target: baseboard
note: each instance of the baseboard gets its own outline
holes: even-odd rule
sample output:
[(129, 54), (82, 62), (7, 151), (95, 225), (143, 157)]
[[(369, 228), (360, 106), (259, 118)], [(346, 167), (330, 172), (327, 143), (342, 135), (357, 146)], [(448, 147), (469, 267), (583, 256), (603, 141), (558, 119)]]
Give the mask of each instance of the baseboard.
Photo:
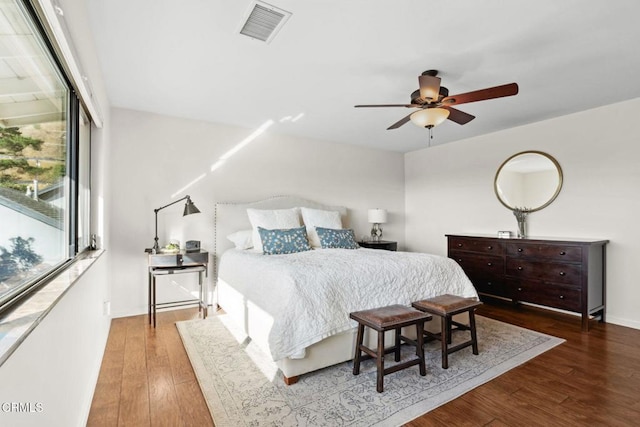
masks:
[(138, 308), (127, 310), (114, 310), (112, 305), (111, 319), (112, 318), (118, 318), (134, 316), (148, 313), (148, 310), (146, 306), (143, 308)]
[(632, 320), (618, 317), (607, 314), (606, 318), (606, 322), (618, 325), (640, 330), (640, 321)]
[(102, 345), (102, 350), (97, 365), (97, 369), (93, 373), (91, 380), (88, 384), (89, 391), (85, 394), (86, 398), (85, 402), (83, 404), (84, 424), (81, 424), (86, 426), (89, 419), (92, 404), (101, 369), (102, 363), (107, 344), (111, 326), (111, 320), (109, 323)]

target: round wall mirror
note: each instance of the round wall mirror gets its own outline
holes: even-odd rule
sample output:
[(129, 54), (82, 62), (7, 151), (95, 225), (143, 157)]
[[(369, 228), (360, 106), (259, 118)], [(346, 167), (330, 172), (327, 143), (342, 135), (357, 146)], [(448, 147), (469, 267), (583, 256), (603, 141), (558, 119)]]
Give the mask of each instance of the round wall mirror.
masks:
[(557, 161), (550, 155), (539, 151), (525, 151), (511, 156), (501, 165), (496, 174), (494, 182), (494, 188), (496, 195), (502, 204), (509, 209), (530, 212), (541, 210), (550, 204), (558, 195), (562, 186), (563, 178), (561, 167)]

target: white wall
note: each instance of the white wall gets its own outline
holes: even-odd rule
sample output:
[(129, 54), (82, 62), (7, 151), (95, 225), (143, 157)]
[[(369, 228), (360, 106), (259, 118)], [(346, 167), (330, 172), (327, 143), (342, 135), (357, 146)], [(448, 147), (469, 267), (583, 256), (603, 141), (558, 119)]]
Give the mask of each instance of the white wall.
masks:
[(406, 235), (408, 249), (446, 255), (446, 233), (495, 233), (499, 230), (516, 230), (516, 221), (512, 213), (501, 205), (494, 194), (493, 185), (496, 170), (506, 158), (520, 151), (537, 150), (547, 152), (558, 160), (564, 172), (564, 185), (558, 197), (549, 207), (528, 216), (529, 235), (610, 239), (607, 249), (607, 317), (609, 322), (640, 328), (640, 289), (637, 285), (635, 264), (640, 257), (640, 224), (635, 216), (640, 210), (638, 191), (640, 187), (640, 145), (637, 137), (640, 133), (640, 98), (629, 101), (483, 136), (405, 154), (406, 216)]
[[(0, 368), (0, 403), (29, 403), (34, 412), (16, 412), (3, 410), (0, 416), (0, 424), (7, 426), (78, 426), (85, 425), (100, 367), (109, 326), (108, 316), (102, 316), (102, 304), (105, 296), (101, 285), (108, 274), (106, 258), (102, 256), (67, 292), (53, 309)], [(41, 411), (36, 410), (39, 403)]]
[[(213, 171), (212, 167), (221, 157), (247, 138), (254, 130), (121, 109), (112, 109), (111, 185), (114, 195), (108, 218), (112, 228), (110, 249), (113, 261), (112, 300), (113, 313), (117, 316), (143, 313), (147, 312), (147, 262), (143, 249), (152, 246), (154, 233), (154, 209), (167, 204), (188, 194), (202, 213), (182, 218), (183, 203), (168, 207), (158, 213), (160, 245), (166, 244), (169, 239), (176, 238), (183, 244), (187, 240), (201, 240), (203, 248), (213, 251), (213, 216), (216, 202), (249, 202), (276, 195), (295, 195), (332, 205), (344, 205), (350, 209), (351, 223), (358, 237), (368, 234), (367, 209), (377, 207), (389, 209), (389, 223), (384, 226), (385, 237), (404, 243), (404, 159), (402, 154), (286, 136), (278, 133), (280, 124), (276, 123), (232, 156), (221, 166)], [(169, 285), (158, 284), (158, 301), (176, 300), (178, 296)], [(180, 275), (167, 278), (188, 289), (195, 288), (195, 275)]]
[[(0, 402), (42, 402), (43, 413), (2, 413), (0, 424), (15, 426), (85, 426), (110, 326), (110, 317), (103, 314), (103, 302), (109, 300), (111, 271), (108, 251), (86, 272), (0, 368)], [(83, 68), (91, 83), (94, 101), (98, 103), (103, 114), (104, 128), (92, 130), (92, 211), (93, 217), (92, 232), (97, 232), (101, 243), (108, 243), (109, 224), (104, 215), (109, 202), (109, 184), (106, 178), (109, 166), (106, 161), (109, 148), (109, 106), (95, 52), (84, 2), (65, 0), (60, 2), (64, 10), (66, 20)]]

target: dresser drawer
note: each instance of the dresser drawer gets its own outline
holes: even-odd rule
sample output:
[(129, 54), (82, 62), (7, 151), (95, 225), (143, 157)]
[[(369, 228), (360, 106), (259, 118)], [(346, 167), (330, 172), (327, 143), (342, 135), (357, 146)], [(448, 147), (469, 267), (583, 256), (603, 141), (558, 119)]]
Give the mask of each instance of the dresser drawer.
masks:
[(569, 264), (538, 261), (534, 261), (518, 258), (507, 257), (506, 264), (506, 272), (507, 276), (523, 279), (532, 279), (569, 285), (580, 286), (582, 277), (582, 266), (579, 264)]
[(511, 242), (506, 244), (506, 255), (514, 257), (528, 257), (553, 261), (564, 262), (580, 262), (582, 259), (582, 250), (581, 246), (540, 244), (530, 243)]
[(510, 298), (510, 293), (506, 284), (502, 281), (483, 278), (473, 278), (472, 276), (471, 280), (478, 293), (486, 294)]
[(581, 291), (575, 288), (537, 282), (519, 281), (509, 281), (507, 285), (509, 289), (511, 298), (518, 301), (528, 302), (571, 311), (580, 311), (581, 305)]
[(499, 255), (503, 255), (504, 251), (504, 242), (496, 240), (467, 238), (465, 237), (452, 237), (449, 238), (449, 251), (464, 251), (482, 253)]
[(450, 257), (458, 263), (469, 277), (481, 277), (485, 278), (500, 277), (504, 274), (504, 257), (485, 255), (479, 255), (463, 252), (455, 251), (450, 253)]

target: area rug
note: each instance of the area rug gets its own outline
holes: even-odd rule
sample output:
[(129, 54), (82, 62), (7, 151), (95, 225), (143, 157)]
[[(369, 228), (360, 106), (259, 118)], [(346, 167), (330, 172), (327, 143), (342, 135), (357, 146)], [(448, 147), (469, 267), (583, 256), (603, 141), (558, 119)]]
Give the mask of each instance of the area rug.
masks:
[[(223, 314), (200, 320), (177, 322), (178, 329), (216, 426), (396, 426), (401, 425), (453, 399), (560, 344), (564, 340), (476, 315), (480, 355), (473, 355), (470, 347), (449, 355), (449, 370), (441, 369), (440, 343), (435, 341), (425, 344), (427, 376), (421, 377), (416, 366), (384, 376), (384, 393), (376, 393), (376, 369), (374, 360), (363, 361), (359, 376), (352, 375), (352, 362), (346, 362), (301, 376), (298, 383), (288, 386), (284, 384), (281, 374), (267, 356), (231, 324), (230, 320)], [(416, 352), (409, 346), (403, 346), (402, 360), (413, 356)], [(468, 339), (468, 333), (454, 332), (454, 341)], [(386, 366), (393, 365), (393, 356), (386, 359)]]

